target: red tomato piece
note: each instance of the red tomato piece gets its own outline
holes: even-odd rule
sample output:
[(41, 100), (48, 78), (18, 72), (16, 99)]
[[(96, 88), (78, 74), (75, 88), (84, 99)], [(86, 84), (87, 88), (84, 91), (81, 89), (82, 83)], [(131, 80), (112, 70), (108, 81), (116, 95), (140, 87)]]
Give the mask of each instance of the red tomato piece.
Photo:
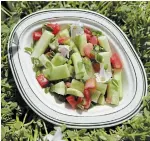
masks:
[(91, 43), (87, 43), (84, 47), (84, 50), (85, 56), (91, 59), (95, 58), (95, 56), (96, 55), (92, 54), (93, 46)]
[(59, 26), (56, 22), (55, 27), (53, 33), (55, 36), (60, 30), (60, 24)]
[(33, 35), (33, 40), (37, 41), (38, 40), (39, 40), (42, 35), (42, 31), (37, 31), (33, 32), (33, 33), (32, 37)]
[(60, 44), (64, 44), (65, 42), (66, 41), (70, 38), (68, 37), (62, 37), (58, 39), (58, 43)]
[(122, 69), (122, 63), (117, 53), (114, 53), (111, 57), (110, 62), (111, 60), (112, 67), (116, 69)]
[(95, 78), (91, 78), (87, 80), (85, 84), (85, 89), (95, 89), (96, 87), (96, 79)]
[(91, 98), (90, 91), (86, 89), (84, 90), (84, 94), (86, 101), (84, 107), (86, 109), (88, 109), (90, 106), (91, 102)]
[(66, 97), (66, 99), (73, 109), (75, 109), (77, 105), (77, 103), (74, 96), (70, 96)]
[(96, 36), (92, 36), (89, 41), (91, 43), (94, 45), (98, 45), (98, 40)]
[(52, 32), (55, 36), (60, 30), (60, 25), (56, 24), (58, 23), (54, 24), (49, 23), (49, 24), (46, 25), (52, 29)]
[(100, 70), (100, 64), (98, 63), (93, 63), (92, 65), (94, 69), (95, 72), (99, 72)]
[(87, 109), (90, 107), (91, 103), (91, 99), (88, 101), (86, 101), (86, 106), (85, 104), (84, 108)]
[(91, 38), (91, 35), (86, 33), (86, 36), (88, 43)]
[(67, 88), (71, 87), (71, 83), (70, 82), (66, 82), (65, 84)]
[(84, 33), (92, 35), (92, 33), (90, 29), (90, 28), (85, 27), (84, 29)]
[(46, 77), (42, 74), (41, 74), (36, 77), (36, 78), (38, 82), (42, 88), (45, 88), (49, 82), (47, 78), (44, 78)]

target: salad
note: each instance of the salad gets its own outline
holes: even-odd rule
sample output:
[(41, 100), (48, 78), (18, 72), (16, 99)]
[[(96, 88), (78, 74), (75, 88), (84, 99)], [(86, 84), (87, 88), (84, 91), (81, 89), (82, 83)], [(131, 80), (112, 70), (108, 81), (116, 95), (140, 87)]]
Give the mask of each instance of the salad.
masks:
[(33, 31), (33, 43), (31, 48), (25, 48), (25, 52), (26, 51), (31, 53), (31, 58), (33, 65), (33, 69), (36, 73), (36, 78), (40, 86), (44, 89), (46, 93), (49, 92), (55, 95), (60, 100), (68, 103), (74, 109), (78, 108), (83, 110), (88, 109), (96, 105), (100, 105), (109, 104), (118, 105), (123, 96), (122, 89), (122, 70), (123, 66), (121, 61), (117, 53), (112, 53), (107, 37), (100, 31), (96, 31), (84, 26), (79, 20), (77, 22), (66, 26), (62, 26), (56, 23), (45, 23), (42, 28), (37, 31)]

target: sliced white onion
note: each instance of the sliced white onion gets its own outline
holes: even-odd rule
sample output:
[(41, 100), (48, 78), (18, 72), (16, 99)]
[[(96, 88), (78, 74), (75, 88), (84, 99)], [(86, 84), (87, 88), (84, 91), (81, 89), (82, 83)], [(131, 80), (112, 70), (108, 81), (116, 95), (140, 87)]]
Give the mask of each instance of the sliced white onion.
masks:
[(68, 59), (69, 58), (69, 54), (70, 50), (68, 45), (59, 45), (58, 51), (59, 51), (62, 56), (66, 57), (66, 55)]
[(83, 25), (80, 21), (79, 21), (75, 22), (75, 23), (71, 25), (71, 37), (74, 38), (76, 36), (84, 34)]
[(104, 83), (110, 80), (112, 76), (112, 73), (106, 70), (105, 70), (103, 65), (101, 65), (100, 70), (100, 72), (99, 73), (95, 73), (97, 83), (98, 82)]

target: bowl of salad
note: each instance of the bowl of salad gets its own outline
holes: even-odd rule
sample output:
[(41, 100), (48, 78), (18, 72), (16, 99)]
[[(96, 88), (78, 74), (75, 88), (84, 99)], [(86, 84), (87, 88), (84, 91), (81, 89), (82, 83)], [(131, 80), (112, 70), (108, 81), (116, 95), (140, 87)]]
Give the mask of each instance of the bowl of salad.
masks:
[(141, 105), (142, 96), (146, 95), (146, 90), (147, 86), (146, 81), (146, 76), (141, 62), (135, 51), (126, 36), (117, 25), (107, 18), (102, 15), (89, 11), (69, 9), (71, 10), (47, 10), (34, 13), (21, 20), (12, 31), (8, 45), (9, 59), (14, 77), (19, 90), (22, 96), (27, 103), (38, 115), (51, 122), (58, 125), (65, 124), (69, 127), (78, 128), (95, 128), (113, 126), (127, 120), (137, 113)]

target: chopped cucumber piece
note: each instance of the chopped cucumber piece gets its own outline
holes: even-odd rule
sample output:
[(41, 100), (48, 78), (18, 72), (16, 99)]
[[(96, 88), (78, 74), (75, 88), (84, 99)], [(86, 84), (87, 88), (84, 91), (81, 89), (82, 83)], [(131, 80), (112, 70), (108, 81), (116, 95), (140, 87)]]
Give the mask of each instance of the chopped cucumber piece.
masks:
[(67, 88), (67, 94), (72, 95), (79, 97), (84, 97), (84, 96), (82, 92), (76, 89), (72, 88)]
[(85, 34), (81, 34), (83, 35), (79, 35), (75, 37), (75, 41), (74, 41), (80, 52), (82, 56), (86, 55), (84, 53), (84, 47), (87, 43), (87, 39)]
[(43, 72), (44, 76), (49, 80), (51, 81), (56, 80), (64, 79), (70, 77), (70, 73), (68, 68), (67, 65), (68, 64), (63, 64), (65, 65), (56, 66), (58, 67), (53, 67), (51, 71), (48, 69), (44, 69)]
[(50, 91), (53, 92), (54, 92), (61, 95), (65, 95), (66, 93), (66, 86), (64, 82), (62, 81), (50, 87)]
[(114, 85), (113, 81), (110, 81), (108, 84), (107, 94), (107, 98), (106, 99), (107, 103), (114, 104), (114, 105), (118, 105), (119, 103), (119, 91), (118, 86)]
[(73, 62), (75, 69), (76, 79), (86, 79), (84, 80), (88, 79), (88, 76), (86, 72), (85, 67), (82, 61), (82, 59), (79, 53), (77, 52), (75, 53), (73, 53), (71, 57), (72, 57)]
[(91, 62), (89, 58), (85, 57), (83, 59), (83, 63), (84, 63), (87, 74), (89, 77), (90, 78), (94, 78), (95, 77), (93, 67)]
[(81, 82), (77, 80), (73, 79), (71, 83), (71, 88), (73, 88), (78, 90), (82, 92), (84, 91), (84, 83)]
[(96, 103), (98, 102), (99, 97), (101, 94), (101, 92), (97, 90), (90, 90), (91, 96), (91, 100)]
[(56, 53), (56, 54), (51, 61), (54, 66), (58, 66), (62, 65), (66, 63), (67, 59), (60, 54), (61, 53)]
[(70, 37), (68, 29), (65, 29), (61, 31), (58, 33), (58, 36), (63, 37)]
[(99, 44), (108, 52), (110, 53), (110, 56), (112, 54), (110, 46), (108, 40), (106, 36), (102, 36), (98, 37)]
[(103, 57), (103, 62), (100, 64), (104, 64), (102, 65), (107, 66), (107, 70), (110, 71), (111, 71), (111, 65), (110, 58), (111, 56), (109, 52), (100, 52), (102, 53), (98, 53)]
[(34, 67), (42, 67), (43, 65), (39, 59), (40, 58), (31, 58), (32, 64), (33, 62)]
[(105, 95), (107, 88), (107, 84), (105, 84), (100, 82), (96, 82), (96, 89), (101, 92), (102, 95)]
[(49, 47), (53, 50), (56, 50), (58, 48), (59, 42), (58, 44), (58, 39), (56, 39), (51, 43), (49, 43)]
[(101, 105), (104, 105), (105, 103), (105, 99), (104, 95), (100, 95), (100, 96), (97, 103)]
[(120, 69), (114, 69), (114, 77), (113, 75), (114, 79), (116, 79), (118, 81), (119, 93), (119, 99), (121, 100), (123, 97), (122, 84), (122, 70)]
[(52, 69), (53, 67), (53, 65), (49, 59), (43, 54), (39, 57), (39, 59), (40, 61), (43, 66), (47, 68)]
[(34, 48), (33, 52), (31, 56), (32, 57), (38, 58), (40, 56), (44, 53), (47, 48), (50, 41), (53, 37), (54, 35), (50, 32), (45, 30), (41, 37), (38, 41)]
[(71, 76), (75, 74), (74, 73), (75, 71), (73, 66), (68, 64), (68, 68), (70, 72), (70, 74)]
[(73, 51), (75, 52), (79, 52), (78, 48), (77, 47), (74, 42), (70, 39), (65, 42), (65, 43), (70, 46)]

